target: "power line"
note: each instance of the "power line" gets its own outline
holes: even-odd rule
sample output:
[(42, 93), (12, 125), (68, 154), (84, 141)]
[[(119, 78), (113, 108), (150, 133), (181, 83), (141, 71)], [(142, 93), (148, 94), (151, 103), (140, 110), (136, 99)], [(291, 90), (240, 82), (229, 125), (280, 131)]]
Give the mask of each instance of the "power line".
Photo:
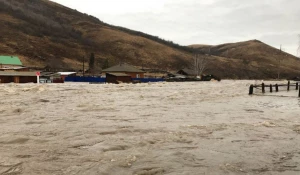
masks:
[(300, 58), (300, 35), (299, 33), (298, 38), (299, 39), (298, 44), (297, 54)]

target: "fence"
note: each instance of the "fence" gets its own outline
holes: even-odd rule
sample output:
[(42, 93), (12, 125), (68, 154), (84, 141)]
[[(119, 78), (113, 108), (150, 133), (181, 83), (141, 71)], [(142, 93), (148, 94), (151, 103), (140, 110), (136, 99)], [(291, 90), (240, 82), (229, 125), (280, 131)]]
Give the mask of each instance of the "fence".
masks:
[(138, 81), (143, 83), (154, 82), (161, 82), (166, 81), (162, 78), (132, 78), (133, 81)]
[[(65, 78), (65, 82), (81, 82), (98, 83), (104, 83), (106, 82), (106, 78), (96, 77), (84, 77), (72, 76), (74, 77), (70, 76), (72, 77), (67, 77)], [(155, 82), (161, 82), (165, 81), (164, 79), (160, 78), (132, 78), (132, 81), (137, 81), (142, 83)]]
[(65, 80), (65, 82), (91, 82), (100, 83), (104, 83), (106, 82), (106, 78), (96, 77), (83, 77), (73, 76), (69, 76), (71, 77), (66, 77)]
[(253, 95), (254, 93), (254, 88), (257, 89), (261, 90), (262, 93), (266, 93), (266, 88), (269, 88), (270, 93), (272, 93), (275, 87), (275, 92), (279, 92), (279, 87), (286, 87), (287, 91), (290, 91), (291, 89), (291, 87), (295, 87), (295, 90), (299, 90), (298, 97), (300, 97), (300, 89), (298, 81), (297, 83), (293, 83), (291, 84), (289, 80), (287, 84), (279, 84), (271, 85), (273, 84), (267, 85), (264, 83), (263, 83), (260, 85), (250, 85), (249, 90), (249, 95)]

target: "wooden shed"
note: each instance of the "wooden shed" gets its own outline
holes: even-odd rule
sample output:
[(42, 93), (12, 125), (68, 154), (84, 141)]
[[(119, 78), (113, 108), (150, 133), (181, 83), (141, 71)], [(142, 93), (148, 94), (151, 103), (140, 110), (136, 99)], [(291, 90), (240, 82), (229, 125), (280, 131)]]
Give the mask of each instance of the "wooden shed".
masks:
[(132, 82), (131, 76), (123, 73), (106, 73), (106, 82), (108, 83), (112, 83), (119, 84), (120, 82), (124, 83), (128, 83)]
[(36, 72), (16, 72), (0, 71), (0, 83), (37, 83), (37, 79)]

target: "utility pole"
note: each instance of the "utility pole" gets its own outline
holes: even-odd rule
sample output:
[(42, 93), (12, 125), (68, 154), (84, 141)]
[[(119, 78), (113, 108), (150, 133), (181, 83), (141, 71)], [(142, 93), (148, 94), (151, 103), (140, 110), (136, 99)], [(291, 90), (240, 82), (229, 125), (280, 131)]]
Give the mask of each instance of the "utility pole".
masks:
[(277, 59), (278, 63), (276, 64), (278, 64), (277, 69), (277, 75), (278, 73), (277, 78), (278, 79), (280, 79), (280, 67), (281, 63), (282, 59), (281, 61), (282, 57), (281, 59), (282, 49), (282, 45), (280, 45), (280, 50), (279, 57)]
[(85, 76), (85, 57), (83, 55), (83, 61), (82, 59), (83, 63), (83, 76)]

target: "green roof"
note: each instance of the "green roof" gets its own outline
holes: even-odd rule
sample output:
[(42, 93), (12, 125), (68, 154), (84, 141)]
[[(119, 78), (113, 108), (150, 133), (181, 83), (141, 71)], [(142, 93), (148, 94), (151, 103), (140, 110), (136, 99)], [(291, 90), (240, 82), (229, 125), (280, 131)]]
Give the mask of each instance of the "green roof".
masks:
[(19, 58), (15, 56), (0, 56), (0, 64), (9, 65), (15, 65), (22, 66), (22, 64)]

